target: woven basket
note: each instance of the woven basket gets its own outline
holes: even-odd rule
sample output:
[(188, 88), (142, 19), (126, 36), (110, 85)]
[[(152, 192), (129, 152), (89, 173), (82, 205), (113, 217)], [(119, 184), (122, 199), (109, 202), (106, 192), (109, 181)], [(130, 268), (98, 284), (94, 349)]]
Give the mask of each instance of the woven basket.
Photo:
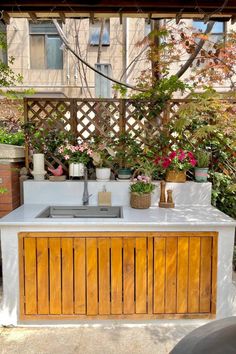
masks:
[(171, 170), (167, 171), (165, 179), (168, 182), (173, 182), (182, 183), (186, 182), (186, 172), (184, 171), (180, 171)]
[(130, 204), (132, 208), (139, 209), (146, 209), (150, 207), (151, 205), (151, 193), (145, 194), (140, 194), (133, 192), (131, 192), (130, 195)]

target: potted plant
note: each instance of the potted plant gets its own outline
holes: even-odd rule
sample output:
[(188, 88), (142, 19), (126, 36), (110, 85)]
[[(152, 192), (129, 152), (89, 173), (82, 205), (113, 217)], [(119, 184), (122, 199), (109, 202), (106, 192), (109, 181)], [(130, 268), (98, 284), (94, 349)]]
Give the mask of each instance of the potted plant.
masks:
[(76, 145), (73, 145), (68, 143), (64, 146), (60, 146), (57, 151), (63, 156), (64, 160), (68, 161), (69, 163), (69, 176), (72, 177), (80, 177), (84, 175), (84, 166), (88, 164), (91, 159), (93, 153), (88, 143), (86, 142), (81, 142)]
[(195, 176), (195, 180), (198, 182), (207, 182), (208, 174), (208, 168), (210, 159), (210, 155), (207, 151), (203, 150), (197, 150), (195, 154), (197, 162), (195, 167), (194, 170)]
[(155, 185), (151, 183), (151, 179), (149, 176), (139, 175), (138, 174), (137, 178), (134, 178), (130, 186), (130, 204), (132, 208), (139, 209), (146, 209), (150, 207), (151, 205), (151, 194), (154, 190), (155, 189)]
[(158, 165), (162, 167), (166, 172), (165, 179), (168, 182), (185, 182), (186, 180), (186, 171), (195, 166), (197, 161), (196, 160), (192, 152), (188, 151), (185, 151), (181, 149), (176, 150), (178, 151), (173, 151), (169, 152), (166, 156), (157, 157), (154, 162)]
[(119, 138), (116, 139), (114, 143), (115, 155), (115, 159), (114, 159), (118, 166), (118, 172), (117, 170), (118, 178), (121, 180), (128, 179), (131, 177), (132, 173), (132, 169), (135, 165), (137, 161), (138, 156), (140, 155), (141, 151), (140, 145), (132, 138), (130, 134), (126, 133), (119, 135)]
[(96, 179), (99, 181), (106, 181), (110, 179), (111, 171), (111, 167), (115, 154), (114, 150), (109, 146), (109, 142), (105, 141), (104, 142), (100, 142), (96, 143), (93, 144), (93, 149), (91, 155), (93, 162), (94, 165), (96, 169)]

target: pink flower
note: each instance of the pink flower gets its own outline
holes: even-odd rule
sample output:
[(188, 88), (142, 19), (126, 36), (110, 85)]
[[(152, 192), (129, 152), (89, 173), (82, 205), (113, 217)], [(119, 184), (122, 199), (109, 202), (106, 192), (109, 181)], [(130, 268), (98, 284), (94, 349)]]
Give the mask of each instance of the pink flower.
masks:
[(65, 160), (69, 160), (70, 156), (68, 155), (66, 155), (64, 156)]
[(194, 167), (196, 165), (197, 161), (194, 157), (190, 159), (190, 164)]
[(89, 156), (92, 156), (93, 152), (91, 149), (88, 149), (87, 152)]
[(192, 152), (188, 152), (187, 154), (190, 159), (194, 159), (194, 156)]
[(172, 161), (177, 155), (178, 154), (174, 151), (172, 151), (169, 155), (169, 157)]
[(163, 168), (168, 168), (171, 163), (171, 160), (167, 157), (166, 156), (163, 160), (162, 165)]
[(186, 155), (184, 151), (180, 149), (179, 152), (178, 156), (178, 160), (182, 162), (186, 157)]

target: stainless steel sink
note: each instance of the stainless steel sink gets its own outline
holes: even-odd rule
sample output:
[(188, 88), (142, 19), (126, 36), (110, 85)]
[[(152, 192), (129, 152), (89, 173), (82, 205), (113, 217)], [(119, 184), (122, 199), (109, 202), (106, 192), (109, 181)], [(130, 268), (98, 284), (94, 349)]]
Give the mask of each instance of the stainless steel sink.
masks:
[(123, 218), (123, 212), (122, 207), (118, 206), (50, 206), (41, 212), (36, 218)]

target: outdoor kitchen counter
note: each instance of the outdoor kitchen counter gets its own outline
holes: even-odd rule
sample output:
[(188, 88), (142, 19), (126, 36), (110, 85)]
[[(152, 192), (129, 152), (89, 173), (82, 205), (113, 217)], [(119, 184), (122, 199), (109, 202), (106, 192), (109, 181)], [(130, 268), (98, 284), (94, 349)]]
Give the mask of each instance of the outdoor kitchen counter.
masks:
[(37, 226), (46, 227), (51, 229), (57, 227), (69, 226), (81, 230), (104, 230), (104, 228), (112, 230), (124, 227), (126, 231), (128, 227), (133, 230), (141, 230), (142, 227), (158, 230), (163, 227), (188, 226), (193, 229), (193, 226), (209, 227), (226, 226), (236, 227), (236, 221), (229, 217), (212, 206), (205, 206), (179, 205), (172, 209), (168, 209), (156, 207), (151, 207), (148, 209), (136, 209), (126, 206), (123, 207), (123, 217), (110, 219), (98, 218), (36, 218), (40, 213), (50, 205), (44, 204), (38, 205), (36, 204), (25, 204), (0, 220), (0, 227), (3, 228), (7, 226)]
[[(192, 182), (168, 185), (173, 191), (176, 206), (172, 209), (164, 209), (157, 207), (159, 196), (158, 184), (152, 199), (152, 208), (139, 210), (129, 207), (129, 183), (110, 182), (106, 184), (108, 190), (112, 191), (112, 205), (123, 206), (123, 218), (36, 218), (39, 214), (49, 206), (79, 206), (83, 192), (83, 183), (77, 182), (58, 183), (26, 181), (24, 194), (25, 204), (0, 220), (3, 273), (3, 311), (0, 317), (1, 324), (11, 325), (35, 323), (39, 325), (45, 323), (74, 323), (79, 320), (130, 319), (160, 319), (221, 318), (235, 314), (233, 304), (234, 294), (232, 290), (232, 257), (236, 222), (229, 217), (210, 205), (211, 183), (196, 184)], [(97, 192), (102, 189), (102, 185), (95, 182), (89, 184), (90, 205), (96, 205)]]

